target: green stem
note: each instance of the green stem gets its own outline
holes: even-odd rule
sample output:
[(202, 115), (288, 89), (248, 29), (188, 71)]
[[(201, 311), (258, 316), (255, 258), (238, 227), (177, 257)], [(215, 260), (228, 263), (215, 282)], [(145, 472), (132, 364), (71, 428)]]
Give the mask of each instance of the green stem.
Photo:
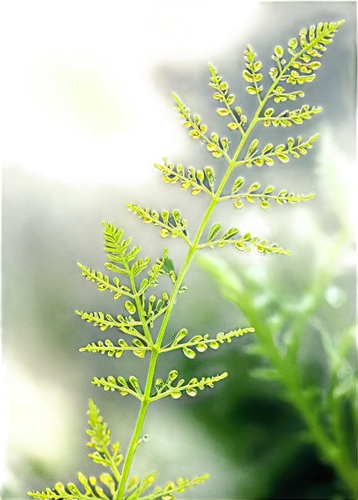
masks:
[[(164, 336), (171, 313), (173, 307), (178, 293), (190, 263), (197, 249), (196, 246), (199, 241), (212, 212), (218, 202), (218, 198), (213, 196), (193, 243), (190, 247), (187, 256), (175, 283), (161, 327), (159, 331), (157, 340), (155, 344), (152, 348), (152, 352), (143, 399), (132, 438), (124, 464), (121, 481), (119, 488), (116, 495), (115, 500), (123, 500), (124, 491), (136, 449), (138, 445), (138, 441), (143, 425), (148, 406), (151, 401), (150, 394), (153, 383), (158, 354), (161, 347)], [(223, 182), (221, 190), (224, 186)]]
[[(143, 399), (132, 438), (124, 464), (121, 481), (119, 488), (116, 495), (115, 500), (123, 500), (123, 495), (136, 449), (138, 445), (138, 441), (143, 425), (148, 406), (151, 401), (150, 394), (153, 383), (158, 355), (159, 351), (161, 347), (173, 306), (180, 288), (189, 266), (197, 249), (197, 245), (204, 230), (215, 207), (219, 200), (219, 197), (232, 170), (235, 160), (230, 162), (229, 166), (217, 193), (213, 197), (207, 210), (193, 242), (190, 246), (187, 256), (175, 283), (158, 335), (156, 343), (152, 348), (152, 352)], [(242, 140), (242, 145), (245, 143)]]
[(124, 264), (127, 270), (131, 286), (134, 293), (134, 298), (140, 321), (140, 322), (143, 327), (144, 335), (149, 348), (152, 344), (152, 339), (148, 325), (148, 324), (145, 318), (144, 312), (140, 298), (137, 291), (136, 286), (135, 280), (133, 274), (130, 269), (128, 264), (125, 260)]
[[(120, 485), (114, 500), (123, 500), (124, 491), (136, 449), (137, 449), (139, 437), (143, 426), (146, 413), (151, 400), (150, 395), (153, 383), (158, 356), (176, 298), (190, 264), (197, 250), (199, 250), (199, 242), (202, 235), (217, 204), (219, 203), (221, 194), (232, 172), (237, 165), (237, 160), (254, 127), (258, 123), (261, 112), (279, 81), (283, 73), (289, 68), (291, 64), (298, 56), (291, 58), (291, 60), (279, 74), (260, 103), (250, 124), (243, 136), (232, 158), (230, 158), (226, 153), (222, 154), (228, 163), (226, 172), (215, 194), (211, 195), (212, 197), (195, 237), (192, 243), (186, 241), (189, 245), (189, 249), (183, 265), (175, 283), (168, 304), (158, 335), (156, 343), (152, 348), (151, 358), (149, 366), (144, 395), (128, 452), (124, 463), (121, 481)], [(203, 134), (201, 134), (205, 141), (210, 142)], [(141, 303), (138, 304), (138, 311), (141, 311)]]

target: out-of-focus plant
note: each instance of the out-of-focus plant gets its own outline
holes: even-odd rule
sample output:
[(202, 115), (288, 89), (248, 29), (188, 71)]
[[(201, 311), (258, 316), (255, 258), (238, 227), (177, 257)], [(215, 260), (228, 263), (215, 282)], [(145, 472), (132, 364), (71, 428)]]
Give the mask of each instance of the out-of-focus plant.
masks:
[[(343, 194), (341, 201), (337, 200), (337, 205), (330, 208), (330, 216), (335, 220), (340, 230), (326, 234), (318, 222), (313, 218), (302, 217), (300, 221), (315, 238), (305, 240), (305, 248), (314, 264), (309, 266), (309, 276), (299, 284), (299, 299), (293, 282), (284, 265), (273, 268), (266, 263), (255, 270), (244, 265), (207, 254), (197, 256), (195, 262), (214, 279), (222, 296), (238, 307), (245, 317), (255, 329), (255, 334), (243, 348), (246, 353), (255, 356), (259, 365), (250, 371), (250, 376), (269, 383), (275, 383), (282, 389), (276, 394), (296, 410), (305, 425), (305, 430), (297, 438), (314, 445), (322, 462), (333, 468), (338, 479), (337, 493), (356, 498), (358, 493), (358, 477), (356, 443), (358, 417), (356, 359), (356, 327), (353, 318), (349, 317), (341, 329), (336, 331), (329, 318), (325, 318), (325, 304), (329, 304), (336, 310), (345, 303), (345, 292), (334, 283), (344, 267), (345, 257), (350, 254), (352, 243), (352, 228), (344, 201), (347, 196), (347, 186), (332, 175), (329, 154), (334, 157), (334, 149), (325, 143), (324, 160), (324, 188), (326, 195), (330, 196), (330, 189)], [(313, 342), (316, 350), (311, 361), (307, 352), (312, 344), (312, 336), (316, 337)], [(300, 272), (305, 273), (304, 264)], [(329, 177), (332, 184), (329, 189)]]

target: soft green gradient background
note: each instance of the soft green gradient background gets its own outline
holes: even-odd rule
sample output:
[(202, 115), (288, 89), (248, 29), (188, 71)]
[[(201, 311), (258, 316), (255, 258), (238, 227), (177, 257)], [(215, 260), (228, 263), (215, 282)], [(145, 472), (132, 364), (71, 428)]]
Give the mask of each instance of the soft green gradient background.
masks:
[[(355, 202), (356, 2), (283, 2), (254, 4), (245, 11), (239, 2), (155, 2), (28, 2), (9, 2), (4, 11), (2, 38), (8, 49), (5, 58), (5, 112), (2, 227), (3, 281), (3, 364), (6, 376), (7, 430), (3, 499), (25, 498), (25, 491), (73, 480), (78, 469), (90, 474), (95, 469), (87, 459), (85, 427), (88, 398), (92, 396), (125, 449), (135, 420), (136, 401), (106, 393), (88, 383), (94, 375), (145, 375), (146, 362), (126, 355), (120, 361), (78, 352), (78, 348), (101, 337), (100, 333), (74, 315), (74, 309), (122, 313), (123, 308), (82, 278), (76, 262), (101, 270), (104, 260), (101, 220), (108, 220), (123, 228), (155, 260), (166, 244), (177, 269), (186, 251), (181, 242), (160, 240), (157, 229), (144, 225), (123, 206), (126, 201), (156, 208), (180, 208), (194, 233), (207, 202), (204, 196), (194, 198), (175, 187), (164, 185), (151, 165), (165, 154), (172, 161), (199, 168), (210, 163), (219, 170), (221, 165), (190, 139), (173, 109), (172, 90), (218, 134), (226, 132), (225, 120), (217, 116), (208, 83), (207, 61), (215, 64), (248, 114), (255, 98), (245, 95), (242, 73), (244, 47), (250, 42), (268, 70), (274, 45), (285, 45), (303, 27), (323, 21), (346, 20), (329, 49), (314, 83), (305, 87), (308, 104), (323, 106), (324, 112), (302, 126), (284, 130), (264, 130), (267, 140), (283, 142), (288, 135), (308, 137), (319, 131), (321, 136), (310, 153), (299, 161), (244, 171), (245, 177), (300, 193), (317, 192), (317, 196), (311, 203), (273, 208), (265, 212), (253, 205), (236, 212), (229, 204), (219, 208), (213, 219), (254, 232), (293, 250), (293, 257), (242, 255), (226, 249), (214, 253), (231, 264), (230, 275), (234, 280), (234, 268), (257, 290), (257, 301), (267, 305), (272, 291), (281, 294), (283, 303), (300, 303), (311, 280), (324, 258), (328, 242), (345, 238), (331, 273), (331, 282), (314, 318), (334, 336), (355, 322), (355, 269), (353, 216)], [(315, 450), (296, 438), (303, 425), (292, 409), (278, 398), (279, 387), (252, 379), (248, 371), (256, 362), (240, 349), (250, 339), (241, 339), (214, 352), (204, 353), (191, 362), (176, 352), (161, 361), (158, 377), (175, 367), (186, 377), (208, 375), (227, 370), (231, 376), (212, 391), (201, 392), (197, 398), (162, 402), (151, 406), (144, 431), (151, 437), (139, 450), (133, 471), (140, 473), (158, 468), (158, 485), (180, 476), (189, 477), (210, 472), (210, 482), (187, 493), (186, 498), (332, 498), (336, 489), (334, 473), (321, 464)], [(190, 289), (179, 299), (167, 336), (185, 326), (192, 333), (216, 333), (247, 324), (239, 309), (223, 299), (214, 281), (194, 264), (185, 283)], [(312, 330), (301, 354), (308, 379), (321, 384), (325, 369), (322, 349)]]

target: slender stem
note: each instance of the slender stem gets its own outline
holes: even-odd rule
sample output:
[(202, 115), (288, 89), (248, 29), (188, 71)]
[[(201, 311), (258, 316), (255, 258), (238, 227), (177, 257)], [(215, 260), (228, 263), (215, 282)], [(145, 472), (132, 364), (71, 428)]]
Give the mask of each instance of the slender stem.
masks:
[[(183, 265), (175, 283), (172, 292), (155, 345), (152, 348), (151, 356), (143, 399), (132, 438), (124, 464), (121, 481), (119, 488), (116, 495), (115, 500), (123, 500), (123, 496), (134, 455), (138, 445), (138, 441), (143, 425), (148, 406), (151, 401), (150, 394), (153, 382), (158, 355), (164, 336), (171, 313), (173, 307), (178, 293), (190, 263), (197, 249), (197, 245), (203, 232), (214, 209), (219, 200), (220, 195), (232, 170), (235, 160), (231, 160), (229, 166), (215, 196), (214, 194), (193, 242), (190, 247)], [(246, 141), (241, 141), (242, 147)]]
[[(187, 240), (189, 248), (186, 258), (175, 283), (163, 319), (158, 335), (156, 343), (152, 347), (152, 351), (143, 398), (132, 438), (124, 464), (121, 481), (116, 495), (114, 500), (123, 500), (124, 491), (136, 449), (139, 443), (139, 438), (143, 425), (146, 413), (149, 405), (152, 400), (150, 396), (153, 383), (158, 356), (176, 298), (190, 264), (197, 250), (199, 250), (199, 242), (202, 235), (217, 204), (219, 203), (221, 194), (232, 172), (237, 165), (237, 160), (254, 127), (258, 123), (261, 112), (279, 81), (283, 73), (289, 68), (292, 63), (302, 52), (293, 57), (289, 63), (281, 70), (263, 99), (259, 101), (259, 105), (253, 118), (249, 126), (243, 135), (239, 144), (232, 158), (231, 159), (226, 153), (222, 153), (228, 164), (226, 172), (215, 194), (211, 195), (211, 200), (194, 239), (192, 243)], [(137, 301), (138, 311), (142, 311), (142, 306), (139, 300)], [(204, 134), (201, 135), (205, 141), (210, 142)]]
[(123, 500), (123, 497), (125, 488), (129, 474), (134, 455), (139, 443), (139, 438), (146, 414), (149, 403), (149, 401), (147, 400), (142, 402), (139, 414), (137, 420), (135, 428), (128, 451), (126, 457), (123, 468), (121, 480), (115, 499), (116, 500)]
[(148, 325), (147, 321), (146, 321), (142, 304), (139, 296), (138, 295), (135, 280), (132, 272), (129, 267), (128, 263), (125, 260), (124, 264), (127, 270), (131, 286), (134, 293), (134, 298), (136, 305), (141, 324), (143, 327), (144, 335), (149, 347), (152, 345), (152, 339)]
[(112, 456), (109, 452), (106, 446), (103, 449), (103, 452), (110, 464), (110, 467), (112, 471), (114, 476), (118, 483), (119, 483), (121, 478), (117, 465), (116, 465)]

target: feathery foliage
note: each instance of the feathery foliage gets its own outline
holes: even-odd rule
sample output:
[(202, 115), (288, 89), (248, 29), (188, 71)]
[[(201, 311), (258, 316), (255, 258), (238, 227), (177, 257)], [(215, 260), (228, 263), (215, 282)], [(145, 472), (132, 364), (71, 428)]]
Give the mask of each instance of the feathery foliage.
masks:
[[(190, 190), (192, 195), (205, 194), (209, 202), (196, 235), (190, 235), (186, 220), (179, 211), (157, 210), (127, 203), (127, 207), (145, 223), (157, 226), (161, 237), (180, 237), (188, 247), (183, 266), (179, 270), (169, 257), (167, 248), (153, 265), (149, 257), (139, 257), (142, 248), (132, 245), (131, 238), (124, 238), (123, 230), (108, 222), (103, 222), (105, 249), (107, 256), (106, 270), (119, 276), (112, 277), (78, 263), (83, 276), (96, 285), (99, 291), (111, 291), (115, 300), (122, 298), (125, 314), (112, 315), (101, 312), (76, 311), (77, 316), (104, 332), (109, 328), (117, 329), (124, 338), (120, 337), (116, 343), (108, 339), (92, 342), (81, 348), (81, 352), (100, 353), (119, 359), (127, 350), (139, 358), (149, 357), (146, 380), (142, 383), (132, 374), (127, 380), (121, 376), (94, 377), (91, 384), (124, 396), (131, 395), (139, 401), (140, 410), (126, 455), (119, 454), (119, 442), (111, 443), (111, 432), (91, 399), (89, 403), (89, 446), (95, 450), (88, 456), (95, 462), (111, 471), (100, 474), (99, 479), (78, 473), (79, 488), (71, 482), (66, 486), (60, 483), (41, 492), (28, 492), (31, 497), (44, 500), (60, 499), (151, 500), (155, 499), (172, 500), (174, 495), (205, 481), (208, 474), (189, 480), (181, 478), (162, 487), (154, 487), (155, 471), (141, 479), (130, 475), (134, 456), (139, 444), (146, 439), (141, 433), (148, 406), (152, 403), (167, 396), (178, 400), (184, 393), (193, 398), (199, 391), (210, 388), (228, 376), (227, 372), (186, 380), (178, 379), (178, 370), (171, 369), (166, 380), (156, 378), (155, 374), (161, 355), (179, 349), (189, 360), (210, 348), (214, 350), (238, 337), (254, 332), (254, 326), (243, 327), (211, 337), (198, 331), (189, 341), (183, 341), (188, 333), (184, 325), (167, 346), (162, 344), (178, 294), (186, 291), (183, 281), (195, 255), (204, 248), (215, 249), (230, 245), (239, 251), (249, 253), (253, 247), (261, 254), (291, 255), (289, 251), (261, 236), (254, 236), (235, 227), (222, 230), (222, 223), (210, 221), (217, 204), (230, 200), (238, 210), (247, 204), (259, 203), (262, 209), (267, 210), (274, 201), (278, 206), (311, 200), (315, 194), (298, 195), (283, 189), (276, 190), (272, 185), (262, 189), (257, 181), (244, 189), (245, 180), (242, 175), (232, 181), (232, 173), (242, 167), (273, 165), (277, 160), (286, 163), (307, 153), (318, 136), (304, 139), (300, 136), (287, 138), (284, 144), (260, 146), (253, 129), (258, 126), (290, 127), (303, 124), (322, 109), (305, 104), (296, 109), (276, 110), (274, 106), (283, 102), (292, 102), (305, 96), (302, 90), (292, 90), (292, 86), (301, 86), (313, 81), (321, 64), (320, 60), (343, 21), (320, 24), (301, 31), (298, 38), (291, 39), (286, 50), (279, 46), (275, 47), (273, 57), (275, 66), (268, 71), (273, 83), (265, 90), (263, 83), (263, 67), (250, 45), (245, 52), (245, 67), (243, 74), (247, 93), (257, 100), (257, 107), (252, 117), (248, 118), (239, 106), (235, 106), (236, 97), (213, 65), (209, 64), (210, 85), (214, 90), (214, 100), (219, 102), (218, 115), (229, 120), (227, 126), (231, 137), (220, 137), (214, 132), (207, 132), (208, 128), (197, 114), (193, 114), (177, 95), (173, 94), (176, 107), (191, 138), (203, 143), (218, 165), (197, 169), (173, 164), (163, 157), (163, 164), (154, 163), (166, 184), (179, 184), (182, 190)], [(158, 285), (160, 280), (169, 291), (156, 295), (150, 290)], [(220, 173), (221, 182), (215, 183), (215, 171), (223, 168), (220, 163), (226, 166)], [(231, 185), (231, 195), (224, 196), (224, 189)]]

